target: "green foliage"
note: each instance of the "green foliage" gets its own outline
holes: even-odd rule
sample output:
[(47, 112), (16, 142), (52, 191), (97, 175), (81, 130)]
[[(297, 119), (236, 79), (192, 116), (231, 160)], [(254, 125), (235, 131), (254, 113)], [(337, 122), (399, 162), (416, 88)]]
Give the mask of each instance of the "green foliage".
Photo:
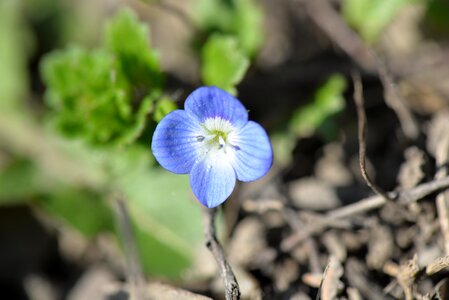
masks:
[(148, 224), (143, 219), (136, 221), (140, 224), (136, 224), (134, 229), (135, 235), (143, 270), (148, 274), (163, 276), (170, 278), (178, 278), (182, 272), (192, 264), (192, 258), (188, 257), (178, 249), (174, 248), (160, 240), (156, 234), (164, 234), (164, 230), (160, 231)]
[[(92, 48), (75, 45), (49, 54), (41, 61), (40, 70), (45, 86), (45, 101), (49, 109), (45, 121), (54, 126), (43, 126), (23, 107), (13, 113), (0, 109), (0, 146), (12, 155), (2, 159), (0, 167), (0, 205), (32, 202), (53, 217), (76, 229), (88, 239), (104, 231), (115, 232), (111, 195), (120, 194), (126, 199), (137, 236), (138, 249), (146, 272), (160, 276), (179, 277), (182, 271), (191, 265), (202, 240), (201, 215), (200, 206), (191, 193), (188, 176), (179, 176), (156, 168), (148, 143), (142, 136), (151, 135), (150, 120), (160, 121), (165, 115), (176, 108), (175, 102), (163, 96), (164, 75), (160, 69), (158, 55), (148, 44), (149, 30), (129, 11), (122, 11), (107, 24), (102, 45)], [(256, 51), (260, 42), (261, 11), (249, 0), (228, 2), (229, 20), (223, 21), (222, 34), (210, 35), (203, 52), (205, 82), (222, 87), (235, 92), (235, 86), (243, 77), (248, 67), (248, 55)], [(25, 70), (27, 49), (25, 29), (18, 21), (23, 20), (15, 1), (0, 2), (0, 91), (8, 97), (8, 104), (26, 100), (27, 92)], [(53, 0), (48, 0), (45, 12), (29, 8), (33, 12), (52, 13), (51, 5)]]
[(130, 10), (125, 10), (109, 23), (106, 30), (105, 39), (106, 48), (114, 54), (119, 66), (119, 72), (124, 75), (127, 81), (133, 85), (134, 92), (147, 95), (154, 89), (158, 90), (162, 89), (163, 79), (159, 66), (159, 58), (157, 52), (151, 49), (148, 41), (149, 35), (149, 27), (139, 22), (134, 14)]
[[(182, 271), (191, 265), (196, 249), (200, 244), (202, 236), (200, 207), (191, 194), (188, 177), (176, 175), (157, 168), (152, 168), (153, 158), (148, 148), (138, 145), (134, 145), (130, 147), (106, 151), (99, 149), (89, 151), (90, 157), (84, 159), (95, 165), (95, 169), (103, 169), (109, 179), (109, 183), (113, 192), (121, 194), (127, 202), (131, 217), (135, 226), (137, 243), (144, 269), (146, 273), (169, 277), (179, 277)], [(50, 212), (66, 220), (76, 228), (85, 234), (85, 228), (78, 228), (78, 222), (91, 224), (89, 215), (85, 220), (72, 220), (74, 216), (69, 215), (71, 210), (66, 208), (60, 197), (53, 200)], [(96, 214), (95, 210), (92, 206), (92, 218)], [(80, 200), (78, 205), (84, 205), (84, 200)], [(78, 210), (73, 206), (73, 213)], [(64, 197), (71, 197), (67, 193)], [(102, 212), (100, 206), (97, 211)], [(73, 205), (76, 201), (73, 196)], [(100, 200), (99, 196), (96, 200)]]
[(274, 153), (274, 157), (279, 165), (284, 167), (290, 164), (292, 160), (292, 153), (298, 138), (303, 138), (314, 134), (318, 134), (328, 140), (333, 140), (338, 133), (334, 119), (333, 121), (334, 116), (343, 110), (345, 106), (345, 102), (343, 94), (346, 88), (346, 83), (345, 78), (341, 75), (332, 75), (315, 93), (313, 100), (309, 104), (294, 111), (292, 117), (289, 119), (287, 128), (274, 133), (271, 138)]
[(236, 94), (235, 85), (240, 82), (249, 66), (249, 60), (241, 50), (238, 45), (238, 41), (233, 36), (216, 35), (212, 35), (203, 47), (202, 56), (202, 66), (201, 73), (203, 81), (206, 85), (211, 85), (219, 87), (231, 93)]
[(270, 136), (273, 148), (274, 158), (279, 166), (284, 167), (288, 166), (292, 161), (292, 152), (295, 146), (296, 142), (296, 136), (286, 130), (282, 130), (275, 133)]
[(138, 242), (140, 246), (142, 259), (146, 272), (154, 274), (160, 274), (171, 277), (178, 276), (182, 270), (191, 265), (195, 253), (201, 245), (202, 236), (201, 223), (201, 212), (200, 207), (192, 195), (190, 189), (188, 176), (182, 176), (169, 173), (164, 170), (157, 169), (149, 172), (136, 171), (127, 173), (118, 184), (122, 189), (129, 200), (130, 211), (138, 230)]
[(74, 228), (87, 237), (92, 237), (101, 232), (110, 231), (114, 230), (114, 224), (112, 212), (110, 208), (104, 200), (102, 195), (88, 190), (84, 190), (69, 187), (56, 190), (51, 193), (39, 198), (38, 203), (43, 210), (56, 217), (68, 225)]
[(201, 50), (201, 57), (202, 63), (201, 70), (201, 74), (204, 84), (217, 86), (231, 93), (236, 94), (236, 90), (235, 86), (242, 80), (245, 73), (249, 66), (249, 57), (255, 56), (262, 43), (263, 32), (262, 29), (262, 9), (252, 0), (197, 0), (197, 8), (196, 13), (201, 28), (206, 35), (207, 39)]
[[(175, 278), (193, 261), (195, 248), (202, 236), (200, 211), (197, 203), (192, 199), (187, 177), (178, 176), (152, 168), (154, 160), (148, 146), (142, 147), (136, 140), (145, 128), (148, 114), (152, 112), (154, 119), (159, 120), (166, 114), (176, 108), (175, 103), (162, 96), (164, 77), (160, 70), (158, 56), (148, 43), (149, 30), (129, 11), (122, 11), (107, 25), (103, 47), (92, 50), (76, 47), (56, 52), (45, 58), (41, 69), (47, 87), (46, 100), (52, 111), (51, 120), (66, 137), (75, 137), (74, 141), (81, 139), (89, 143), (75, 143), (67, 150), (77, 157), (80, 167), (85, 164), (102, 172), (102, 178), (106, 179), (108, 187), (101, 185), (82, 190), (72, 187), (47, 193), (41, 205), (49, 212), (61, 218), (88, 236), (103, 230), (110, 230), (110, 211), (104, 200), (111, 197), (111, 193), (120, 193), (127, 201), (136, 230), (139, 249), (146, 272)], [(92, 146), (124, 145), (128, 147), (92, 147)]]
[(12, 203), (23, 202), (30, 196), (44, 192), (46, 189), (46, 185), (43, 181), (35, 165), (31, 161), (19, 159), (13, 161), (4, 168), (0, 170), (0, 203), (3, 205)]
[(208, 33), (212, 33), (216, 32), (231, 35), (236, 37), (239, 45), (246, 55), (250, 56), (254, 56), (261, 45), (263, 37), (262, 26), (262, 22), (263, 14), (261, 8), (256, 4), (254, 0), (197, 0), (197, 8), (196, 12), (202, 29)]
[(447, 37), (449, 33), (449, 2), (446, 0), (433, 0), (429, 2), (427, 8), (425, 22), (428, 28), (434, 34), (438, 35), (442, 37)]
[(257, 6), (253, 0), (237, 0), (235, 3), (235, 16), (233, 22), (233, 30), (236, 34), (243, 50), (250, 56), (252, 56), (256, 54), (263, 42), (263, 14), (261, 9)]
[(394, 17), (401, 8), (408, 4), (423, 0), (343, 0), (343, 14), (348, 23), (358, 30), (362, 37), (369, 43), (373, 43), (388, 23), (391, 22)]
[[(91, 237), (100, 232), (112, 231), (110, 201), (112, 194), (119, 193), (126, 199), (137, 231), (138, 245), (146, 272), (167, 277), (179, 277), (182, 270), (191, 265), (202, 237), (200, 206), (191, 194), (188, 177), (176, 175), (153, 167), (154, 161), (149, 148), (135, 143), (129, 147), (109, 148), (93, 148), (75, 140), (61, 139), (53, 140), (51, 133), (34, 129), (34, 123), (19, 118), (15, 124), (4, 112), (0, 111), (0, 146), (5, 146), (13, 152), (22, 152), (30, 159), (13, 162), (0, 171), (0, 203), (4, 204), (25, 201), (24, 197), (32, 197), (40, 207), (57, 219), (61, 220), (87, 237)], [(22, 137), (22, 141), (15, 143), (8, 143), (15, 137)], [(11, 127), (3, 126), (5, 119)]]
[(138, 22), (137, 18), (129, 11), (123, 11), (114, 18), (107, 28), (105, 40), (106, 47), (94, 50), (88, 50), (77, 47), (55, 52), (46, 57), (41, 66), (43, 78), (48, 87), (46, 94), (46, 101), (53, 111), (52, 120), (58, 129), (68, 137), (80, 137), (93, 144), (125, 144), (134, 141), (138, 136), (144, 127), (147, 114), (152, 110), (154, 101), (160, 96), (163, 83), (163, 76), (159, 69), (157, 56), (147, 43), (148, 28)]
[(103, 50), (92, 52), (79, 48), (72, 48), (67, 50), (54, 53), (46, 59), (43, 65), (43, 76), (49, 88), (46, 94), (47, 103), (54, 111), (54, 122), (63, 133), (69, 136), (82, 136), (91, 142), (104, 143), (116, 139), (122, 130), (126, 129), (132, 121), (131, 110), (129, 103), (129, 88), (123, 78), (116, 78), (117, 68), (113, 55)]
[(340, 75), (334, 75), (329, 78), (327, 82), (316, 91), (313, 102), (295, 111), (290, 121), (290, 131), (301, 137), (308, 136), (314, 133), (318, 129), (326, 123), (324, 122), (332, 116), (344, 109), (345, 105), (344, 97), (342, 95), (346, 87), (346, 80)]
[(177, 108), (176, 104), (170, 99), (166, 98), (162, 98), (157, 104), (154, 111), (154, 115), (153, 116), (155, 121), (157, 122), (161, 121), (163, 117), (169, 113)]
[(137, 234), (137, 239), (144, 268), (147, 273), (163, 275), (169, 277), (176, 277), (180, 275), (181, 271), (191, 264), (196, 250), (202, 238), (201, 219), (200, 207), (191, 194), (188, 176), (179, 176), (157, 168), (151, 169), (152, 158), (147, 148), (138, 146), (134, 146), (124, 150), (117, 150), (113, 152), (109, 152), (106, 158), (108, 170), (112, 186), (123, 195), (127, 201), (131, 216), (134, 221)]

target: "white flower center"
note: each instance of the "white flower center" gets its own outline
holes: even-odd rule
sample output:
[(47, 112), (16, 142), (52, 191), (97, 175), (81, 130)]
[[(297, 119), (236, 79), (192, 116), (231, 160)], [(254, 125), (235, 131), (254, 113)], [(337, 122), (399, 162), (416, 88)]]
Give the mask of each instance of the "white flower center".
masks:
[(238, 147), (231, 144), (230, 142), (235, 132), (235, 129), (231, 123), (227, 120), (218, 117), (206, 119), (202, 126), (203, 132), (197, 136), (197, 141), (203, 143), (206, 147), (206, 151), (208, 152), (211, 150), (222, 150), (225, 154), (230, 147), (238, 151)]

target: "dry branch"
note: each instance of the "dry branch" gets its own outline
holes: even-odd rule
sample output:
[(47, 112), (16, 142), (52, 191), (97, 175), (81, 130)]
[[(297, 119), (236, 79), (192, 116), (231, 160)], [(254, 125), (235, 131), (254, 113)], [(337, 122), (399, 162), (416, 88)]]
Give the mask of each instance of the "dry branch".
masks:
[(396, 114), (400, 122), (402, 130), (406, 136), (410, 139), (416, 139), (419, 134), (419, 129), (416, 121), (411, 112), (398, 92), (396, 85), (389, 70), (388, 69), (386, 63), (376, 55), (374, 51), (371, 50), (370, 52), (376, 63), (376, 65), (379, 76), (384, 88), (384, 98), (386, 103)]
[[(429, 143), (428, 147), (430, 152), (435, 156), (437, 172), (435, 175), (436, 179), (444, 177), (448, 175), (449, 153), (449, 136), (446, 134), (449, 129), (449, 123), (448, 118), (449, 114), (447, 111), (443, 111), (433, 119), (429, 131)], [(444, 245), (446, 255), (449, 255), (449, 191), (445, 190), (438, 194), (436, 200), (436, 204)]]
[(340, 279), (344, 272), (343, 268), (340, 263), (340, 262), (335, 256), (331, 255), (329, 258), (329, 261), (324, 273), (322, 282), (320, 290), (321, 300), (330, 300), (337, 299), (337, 295), (341, 289), (343, 285)]
[(355, 61), (366, 70), (374, 70), (374, 62), (366, 46), (357, 34), (353, 31), (333, 8), (327, 0), (299, 0), (300, 3), (304, 2), (309, 15), (316, 25), (320, 27), (323, 32), (342, 50)]
[(418, 258), (416, 254), (415, 255), (412, 260), (410, 260), (405, 263), (407, 264), (402, 265), (399, 267), (399, 271), (397, 275), (397, 281), (404, 291), (406, 300), (410, 300), (414, 299), (413, 296), (412, 289), (412, 285), (416, 277), (420, 270), (418, 266)]
[[(319, 233), (335, 221), (334, 220), (352, 217), (381, 207), (387, 203), (387, 201), (383, 196), (375, 195), (361, 200), (355, 203), (336, 209), (325, 214), (317, 219), (322, 219), (318, 222), (308, 224), (301, 229), (285, 239), (281, 244), (281, 248), (285, 251), (289, 251), (299, 243), (311, 235)], [(449, 188), (449, 176), (441, 179), (421, 184), (411, 190), (400, 192), (397, 197), (399, 204), (410, 204), (442, 189)]]
[(402, 130), (409, 139), (416, 139), (419, 133), (419, 129), (417, 123), (412, 114), (399, 94), (395, 83), (389, 70), (386, 63), (382, 61), (372, 49), (366, 45), (357, 33), (352, 30), (327, 0), (296, 0), (301, 3), (304, 2), (309, 15), (316, 25), (342, 50), (348, 55), (364, 69), (369, 71), (376, 70), (380, 78), (384, 88), (384, 96), (386, 103), (396, 114), (400, 122)]
[(428, 265), (427, 266), (425, 270), (426, 274), (428, 275), (432, 275), (441, 271), (449, 267), (449, 255), (447, 256), (446, 256), (439, 258), (433, 262)]
[(363, 87), (361, 79), (359, 73), (355, 72), (352, 75), (354, 86), (354, 101), (355, 101), (358, 119), (358, 132), (359, 154), (359, 165), (361, 173), (367, 185), (377, 194), (383, 197), (388, 200), (392, 200), (387, 193), (377, 186), (369, 176), (366, 169), (366, 146), (367, 124), (367, 119), (364, 107)]

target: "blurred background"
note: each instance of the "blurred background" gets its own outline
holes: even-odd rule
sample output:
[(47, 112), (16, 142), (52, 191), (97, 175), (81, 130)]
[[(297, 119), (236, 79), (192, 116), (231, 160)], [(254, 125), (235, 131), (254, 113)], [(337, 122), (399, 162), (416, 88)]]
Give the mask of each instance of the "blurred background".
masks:
[[(215, 85), (236, 95), (249, 110), (250, 118), (264, 125), (272, 140), (275, 158), (272, 170), (262, 181), (239, 185), (222, 210), (218, 222), (222, 242), (239, 281), (244, 299), (314, 299), (330, 253), (336, 255), (341, 266), (340, 285), (332, 290), (339, 299), (401, 299), (408, 295), (405, 287), (394, 283), (390, 290), (383, 289), (397, 279), (389, 267), (419, 253), (421, 267), (446, 254), (444, 237), (439, 230), (439, 212), (432, 198), (414, 207), (406, 206), (391, 214), (391, 207), (318, 232), (294, 244), (285, 241), (314, 219), (310, 217), (357, 201), (371, 194), (359, 172), (358, 161), (357, 118), (353, 97), (352, 72), (361, 73), (368, 123), (368, 172), (383, 190), (408, 189), (433, 178), (439, 166), (438, 142), (446, 139), (449, 97), (449, 2), (445, 0), (172, 0), (0, 0), (0, 298), (17, 300), (98, 299), (125, 299), (126, 258), (115, 199), (122, 198), (127, 204), (142, 269), (149, 283), (163, 282), (170, 291), (185, 292), (179, 299), (225, 298), (214, 260), (204, 245), (201, 207), (190, 191), (188, 177), (171, 174), (158, 166), (149, 150), (154, 126), (169, 112), (182, 106), (187, 95), (200, 85)], [(415, 295), (436, 296), (442, 276), (425, 278), (414, 286)], [(152, 286), (154, 299), (170, 299), (156, 286)], [(351, 273), (366, 281), (356, 281)]]

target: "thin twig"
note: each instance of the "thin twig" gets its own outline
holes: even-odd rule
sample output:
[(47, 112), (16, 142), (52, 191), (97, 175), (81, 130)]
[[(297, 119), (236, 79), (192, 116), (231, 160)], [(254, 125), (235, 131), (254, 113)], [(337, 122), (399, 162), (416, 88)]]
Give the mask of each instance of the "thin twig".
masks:
[(440, 225), (444, 243), (445, 255), (449, 255), (449, 191), (445, 191), (437, 195), (436, 202), (438, 217)]
[(363, 87), (360, 76), (359, 72), (353, 72), (352, 76), (354, 87), (354, 100), (356, 107), (358, 119), (358, 132), (359, 154), (359, 164), (361, 173), (367, 185), (377, 194), (383, 197), (388, 200), (392, 200), (387, 193), (373, 182), (369, 176), (366, 169), (366, 146), (367, 124), (367, 120), (365, 111), (364, 106)]
[(399, 284), (403, 290), (405, 295), (405, 300), (410, 300), (414, 299), (413, 294), (412, 286), (416, 278), (420, 271), (418, 264), (418, 257), (416, 253), (413, 258), (405, 263), (400, 265), (396, 278)]
[[(449, 137), (446, 132), (449, 128), (449, 121), (447, 120), (448, 112), (444, 112), (432, 121), (431, 129), (429, 129), (429, 140), (435, 140), (435, 145), (430, 150), (435, 157), (437, 171), (435, 175), (435, 179), (444, 178), (442, 177), (448, 176), (449, 150)], [(438, 194), (436, 198), (436, 204), (439, 222), (444, 243), (445, 254), (449, 256), (449, 191), (447, 190)]]
[(370, 55), (367, 47), (360, 38), (345, 22), (332, 7), (327, 0), (297, 0), (297, 2), (304, 3), (309, 15), (316, 25), (320, 27), (323, 32), (342, 50), (362, 67), (366, 70), (374, 70), (374, 63), (372, 58)]
[(322, 276), (315, 299), (315, 300), (319, 300), (321, 299), (322, 289), (323, 283), (326, 277), (328, 269), (329, 269), (329, 261), (328, 264), (327, 264)]
[(324, 280), (326, 277), (327, 271), (329, 268), (329, 264), (328, 262), (326, 268), (325, 268), (323, 273), (323, 277), (321, 277), (320, 287), (319, 285), (318, 290), (316, 294), (315, 300), (320, 300), (321, 298), (321, 293), (322, 293), (321, 289), (323, 288), (323, 284)]
[(426, 266), (425, 271), (426, 275), (432, 275), (441, 271), (448, 268), (449, 266), (449, 255), (445, 255), (447, 256), (437, 258), (436, 260)]
[(236, 279), (231, 267), (227, 261), (225, 257), (223, 249), (218, 240), (216, 236), (215, 225), (215, 221), (216, 209), (204, 209), (204, 221), (205, 231), (206, 245), (213, 255), (219, 267), (220, 275), (224, 281), (225, 289), (225, 296), (226, 300), (236, 300), (240, 299), (240, 293), (239, 286)]
[(137, 250), (130, 219), (125, 200), (120, 195), (116, 195), (113, 197), (118, 225), (123, 241), (126, 259), (126, 267), (127, 279), (130, 286), (131, 299), (138, 300), (146, 300), (144, 284), (144, 278)]
[(357, 259), (351, 257), (346, 260), (345, 265), (344, 273), (349, 286), (356, 288), (360, 292), (364, 299), (377, 300), (385, 300), (386, 297), (382, 294), (382, 290), (380, 286), (370, 277), (369, 271), (365, 264), (361, 261)]
[[(307, 249), (309, 260), (309, 267), (312, 274), (318, 274), (322, 273), (322, 268), (320, 264), (319, 256), (317, 247), (315, 241), (308, 235), (305, 242)], [(297, 213), (290, 208), (284, 206), (283, 211), (282, 209), (282, 214), (284, 218), (291, 228), (292, 228), (296, 231), (301, 231), (304, 226), (303, 221), (298, 217)]]
[(327, 0), (295, 0), (300, 3), (304, 2), (309, 15), (316, 25), (342, 50), (361, 66), (364, 70), (371, 71), (377, 70), (384, 89), (384, 97), (387, 105), (394, 110), (400, 122), (404, 134), (410, 139), (416, 139), (419, 134), (419, 129), (417, 123), (412, 114), (399, 94), (395, 83), (385, 62), (383, 62), (369, 46), (365, 44), (358, 34), (351, 29)]
[(340, 281), (341, 276), (342, 276), (344, 271), (339, 260), (335, 256), (331, 255), (325, 270), (323, 276), (318, 292), (317, 296), (317, 300), (321, 297), (322, 300), (329, 300), (336, 299), (338, 292), (341, 287), (342, 283)]
[[(336, 220), (355, 216), (381, 207), (387, 203), (387, 201), (383, 196), (375, 195), (334, 210), (327, 213), (321, 217), (316, 218), (321, 221), (305, 225), (301, 231), (297, 231), (293, 234), (285, 239), (281, 244), (282, 250), (289, 251), (306, 238), (320, 232), (326, 228)], [(399, 193), (397, 198), (400, 204), (406, 205), (412, 203), (440, 190), (449, 188), (449, 177), (444, 178), (421, 184), (412, 189), (405, 191)], [(390, 197), (395, 196), (391, 192)]]
[(386, 103), (396, 114), (398, 118), (401, 125), (402, 130), (406, 137), (410, 139), (416, 139), (419, 134), (419, 128), (417, 123), (415, 119), (409, 109), (406, 105), (403, 99), (398, 92), (396, 84), (393, 79), (391, 73), (388, 68), (386, 64), (371, 48), (369, 52), (376, 63), (375, 64), (381, 81), (384, 88), (384, 98)]

